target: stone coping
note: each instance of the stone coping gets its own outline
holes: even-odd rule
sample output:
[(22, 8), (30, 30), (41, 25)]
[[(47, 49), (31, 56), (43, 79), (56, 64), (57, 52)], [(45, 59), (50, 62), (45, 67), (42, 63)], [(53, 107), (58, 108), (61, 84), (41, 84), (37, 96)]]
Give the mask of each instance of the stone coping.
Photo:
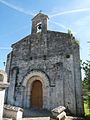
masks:
[(21, 111), (23, 112), (23, 109), (19, 107), (8, 105), (5, 104), (4, 107), (4, 109), (11, 110), (16, 112)]
[(64, 111), (65, 110), (67, 109), (63, 106), (59, 106), (59, 107), (53, 109), (52, 112), (56, 113), (60, 113)]
[(9, 85), (9, 83), (0, 82), (0, 89), (4, 89), (8, 87)]

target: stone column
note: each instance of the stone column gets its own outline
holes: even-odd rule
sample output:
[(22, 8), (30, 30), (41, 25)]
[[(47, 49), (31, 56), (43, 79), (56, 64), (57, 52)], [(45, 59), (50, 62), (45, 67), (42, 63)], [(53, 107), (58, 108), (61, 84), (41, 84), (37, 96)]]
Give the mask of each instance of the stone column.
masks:
[(0, 70), (0, 120), (2, 120), (3, 115), (3, 111), (4, 99), (5, 92), (5, 88), (8, 87), (7, 78), (7, 74), (2, 70)]

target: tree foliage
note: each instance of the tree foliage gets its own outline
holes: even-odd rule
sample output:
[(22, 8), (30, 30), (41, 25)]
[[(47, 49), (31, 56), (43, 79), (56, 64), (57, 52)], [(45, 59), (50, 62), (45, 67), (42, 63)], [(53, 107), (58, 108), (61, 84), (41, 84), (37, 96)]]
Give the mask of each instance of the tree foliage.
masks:
[(84, 79), (82, 83), (83, 89), (86, 90), (86, 95), (88, 106), (89, 112), (90, 110), (90, 61), (85, 61), (87, 62), (81, 62), (81, 66), (84, 71), (85, 75)]
[(85, 61), (87, 62), (82, 62), (81, 66), (84, 71), (85, 75), (83, 82), (83, 87), (89, 91), (90, 91), (90, 61)]

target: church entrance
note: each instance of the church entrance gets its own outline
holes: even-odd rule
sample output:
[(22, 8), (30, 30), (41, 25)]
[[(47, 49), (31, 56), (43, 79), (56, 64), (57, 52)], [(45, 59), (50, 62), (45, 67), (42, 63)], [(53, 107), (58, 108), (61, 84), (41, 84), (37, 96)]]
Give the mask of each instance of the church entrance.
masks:
[(31, 106), (34, 108), (42, 108), (43, 102), (43, 97), (42, 84), (39, 80), (35, 80), (32, 84), (31, 97)]

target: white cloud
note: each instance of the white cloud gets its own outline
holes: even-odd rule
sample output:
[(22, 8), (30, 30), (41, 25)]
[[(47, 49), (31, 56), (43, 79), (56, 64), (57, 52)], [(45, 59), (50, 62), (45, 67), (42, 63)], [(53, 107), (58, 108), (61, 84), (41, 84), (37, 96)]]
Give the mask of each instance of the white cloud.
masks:
[(58, 26), (59, 26), (65, 30), (68, 30), (68, 28), (64, 25), (54, 21), (49, 20), (49, 22), (56, 24)]
[(7, 2), (3, 0), (0, 0), (1, 3), (9, 7), (10, 8), (11, 8), (19, 12), (24, 13), (24, 14), (33, 16), (34, 15), (31, 11), (27, 11), (20, 7), (13, 5), (12, 4)]
[(90, 8), (84, 8), (80, 9), (76, 9), (67, 11), (61, 12), (59, 12), (50, 16), (50, 18), (53, 18), (54, 17), (63, 15), (73, 13), (85, 12), (90, 11)]

